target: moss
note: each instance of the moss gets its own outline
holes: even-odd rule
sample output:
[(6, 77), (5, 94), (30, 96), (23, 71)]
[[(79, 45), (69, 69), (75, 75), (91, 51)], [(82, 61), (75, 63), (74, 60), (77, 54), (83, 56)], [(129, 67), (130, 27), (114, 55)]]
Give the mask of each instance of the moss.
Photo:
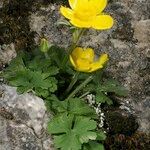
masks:
[(17, 49), (28, 48), (32, 45), (34, 45), (34, 39), (33, 41), (34, 36), (34, 32), (30, 32), (29, 22), (28, 17), (32, 9), (32, 7), (34, 4), (32, 0), (10, 0), (9, 3), (5, 3), (3, 7), (0, 10), (0, 19), (1, 17), (3, 21), (4, 22), (0, 24), (0, 34), (2, 35), (0, 39), (0, 44), (6, 44), (15, 43)]
[(109, 129), (106, 141), (105, 142), (105, 146), (106, 150), (145, 150), (149, 149), (148, 147), (149, 139), (147, 135), (142, 133), (138, 133), (137, 130), (138, 129), (138, 125), (134, 116), (124, 112), (118, 108), (116, 107), (111, 108), (113, 109), (107, 109), (107, 113), (105, 114), (106, 118), (106, 121), (108, 125)]
[(51, 3), (61, 2), (61, 3), (66, 1), (62, 0), (40, 0), (34, 1), (36, 0), (10, 0), (8, 3), (6, 0), (2, 8), (0, 8), (0, 18), (2, 19), (2, 23), (0, 23), (0, 45), (5, 44), (15, 43), (16, 48), (17, 50), (21, 49), (25, 49), (30, 50), (34, 47), (34, 37), (35, 33), (30, 31), (29, 20), (30, 19), (28, 19), (31, 12), (33, 12), (37, 11), (40, 7), (44, 5), (45, 6)]
[(130, 116), (126, 115), (121, 115), (123, 114), (119, 111), (108, 111), (110, 112), (106, 113), (106, 120), (109, 126), (109, 133), (113, 135), (114, 134), (120, 134), (129, 135), (129, 136), (131, 135), (137, 130), (138, 126), (138, 125), (134, 117), (135, 116), (129, 115)]
[(126, 136), (122, 134), (119, 134), (107, 136), (107, 138), (105, 142), (105, 146), (106, 150), (146, 150), (150, 149), (150, 145), (149, 142), (150, 144), (149, 136), (143, 133), (137, 132), (131, 136)]

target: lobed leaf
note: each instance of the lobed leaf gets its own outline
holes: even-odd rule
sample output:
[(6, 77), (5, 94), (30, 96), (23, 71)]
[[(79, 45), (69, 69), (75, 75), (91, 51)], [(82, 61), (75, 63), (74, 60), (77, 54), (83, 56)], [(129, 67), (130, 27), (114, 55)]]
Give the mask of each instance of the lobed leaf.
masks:
[(69, 114), (71, 114), (83, 116), (96, 117), (95, 111), (89, 106), (81, 99), (77, 98), (71, 98), (71, 99), (63, 101), (61, 101), (57, 100), (53, 101), (53, 107), (56, 111), (57, 109), (57, 112), (61, 113), (66, 112)]
[(86, 143), (90, 140), (95, 140), (97, 136), (97, 134), (92, 130), (96, 129), (96, 123), (95, 121), (90, 119), (91, 118), (77, 116), (75, 117), (72, 115), (71, 115), (64, 114), (54, 118), (49, 124), (48, 127), (48, 131), (53, 134), (55, 135), (54, 138), (54, 143), (56, 144), (56, 148), (61, 148), (61, 150), (77, 150), (81, 149), (81, 145), (84, 143)]
[(105, 150), (104, 147), (104, 145), (100, 143), (94, 141), (90, 141), (89, 143), (84, 145), (83, 150)]
[(96, 95), (95, 100), (96, 98), (96, 102), (101, 103), (107, 103), (109, 105), (113, 104), (112, 100), (106, 95), (102, 92), (97, 92)]
[(106, 80), (100, 88), (100, 92), (101, 91), (107, 92), (114, 93), (119, 96), (127, 96), (127, 90), (123, 87), (125, 86), (122, 86), (119, 84), (120, 83), (114, 80), (107, 80), (107, 82)]

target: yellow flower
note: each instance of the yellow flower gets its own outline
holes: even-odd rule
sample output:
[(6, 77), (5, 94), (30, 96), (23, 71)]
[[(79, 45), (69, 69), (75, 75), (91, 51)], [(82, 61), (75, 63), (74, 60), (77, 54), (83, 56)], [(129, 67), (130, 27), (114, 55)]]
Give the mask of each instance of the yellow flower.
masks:
[(107, 54), (103, 54), (99, 57), (97, 61), (94, 61), (94, 50), (90, 48), (82, 49), (84, 48), (78, 47), (76, 48), (75, 48), (70, 56), (70, 60), (72, 64), (77, 71), (86, 72), (92, 72), (97, 70), (103, 68), (104, 64), (108, 61), (108, 56)]
[(92, 28), (100, 30), (108, 29), (112, 27), (113, 25), (113, 18), (109, 15), (105, 14), (102, 12), (105, 8), (107, 4), (107, 0), (69, 0), (69, 2), (71, 9), (63, 6), (61, 6), (60, 11), (62, 15), (66, 17), (66, 18), (70, 20), (70, 23), (77, 27), (82, 28)]

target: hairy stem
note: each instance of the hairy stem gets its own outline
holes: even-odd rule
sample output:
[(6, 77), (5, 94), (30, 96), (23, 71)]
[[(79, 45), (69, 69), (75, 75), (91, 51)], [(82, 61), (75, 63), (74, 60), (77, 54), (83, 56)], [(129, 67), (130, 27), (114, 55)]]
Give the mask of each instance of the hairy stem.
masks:
[(77, 71), (74, 75), (66, 91), (65, 90), (65, 95), (67, 95), (73, 87), (77, 81), (78, 79), (78, 75), (79, 77), (80, 72)]
[(67, 62), (69, 57), (69, 56), (76, 47), (85, 30), (86, 29), (80, 29), (80, 31), (77, 38), (76, 39), (70, 47), (67, 52), (67, 53), (64, 58), (62, 62), (62, 66), (61, 64), (62, 68), (63, 68)]
[(92, 74), (91, 76), (90, 76), (82, 83), (66, 98), (69, 99), (75, 96), (76, 92), (77, 93), (89, 83), (93, 78)]

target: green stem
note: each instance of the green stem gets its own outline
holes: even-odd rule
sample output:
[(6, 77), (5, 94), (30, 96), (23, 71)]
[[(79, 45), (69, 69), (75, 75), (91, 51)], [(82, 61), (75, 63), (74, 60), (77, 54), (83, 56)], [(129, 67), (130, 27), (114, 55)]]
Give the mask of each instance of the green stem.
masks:
[(60, 66), (64, 67), (68, 60), (68, 58), (69, 56), (76, 47), (79, 41), (85, 30), (86, 29), (81, 29), (79, 34), (76, 40), (77, 41), (74, 41), (72, 45), (70, 47), (62, 62), (62, 65)]
[(82, 83), (66, 98), (69, 99), (75, 96), (75, 94), (88, 84), (93, 78), (92, 74), (91, 76), (90, 76)]
[(65, 90), (65, 95), (67, 95), (70, 91), (76, 82), (77, 82), (79, 74), (81, 73), (77, 71), (74, 75), (71, 82), (70, 83), (66, 91)]
[(80, 39), (85, 31), (85, 29), (80, 29), (79, 35), (78, 36), (75, 42), (73, 43), (76, 45), (77, 45)]
[(87, 92), (83, 94), (78, 98), (82, 98), (89, 94), (91, 92)]

